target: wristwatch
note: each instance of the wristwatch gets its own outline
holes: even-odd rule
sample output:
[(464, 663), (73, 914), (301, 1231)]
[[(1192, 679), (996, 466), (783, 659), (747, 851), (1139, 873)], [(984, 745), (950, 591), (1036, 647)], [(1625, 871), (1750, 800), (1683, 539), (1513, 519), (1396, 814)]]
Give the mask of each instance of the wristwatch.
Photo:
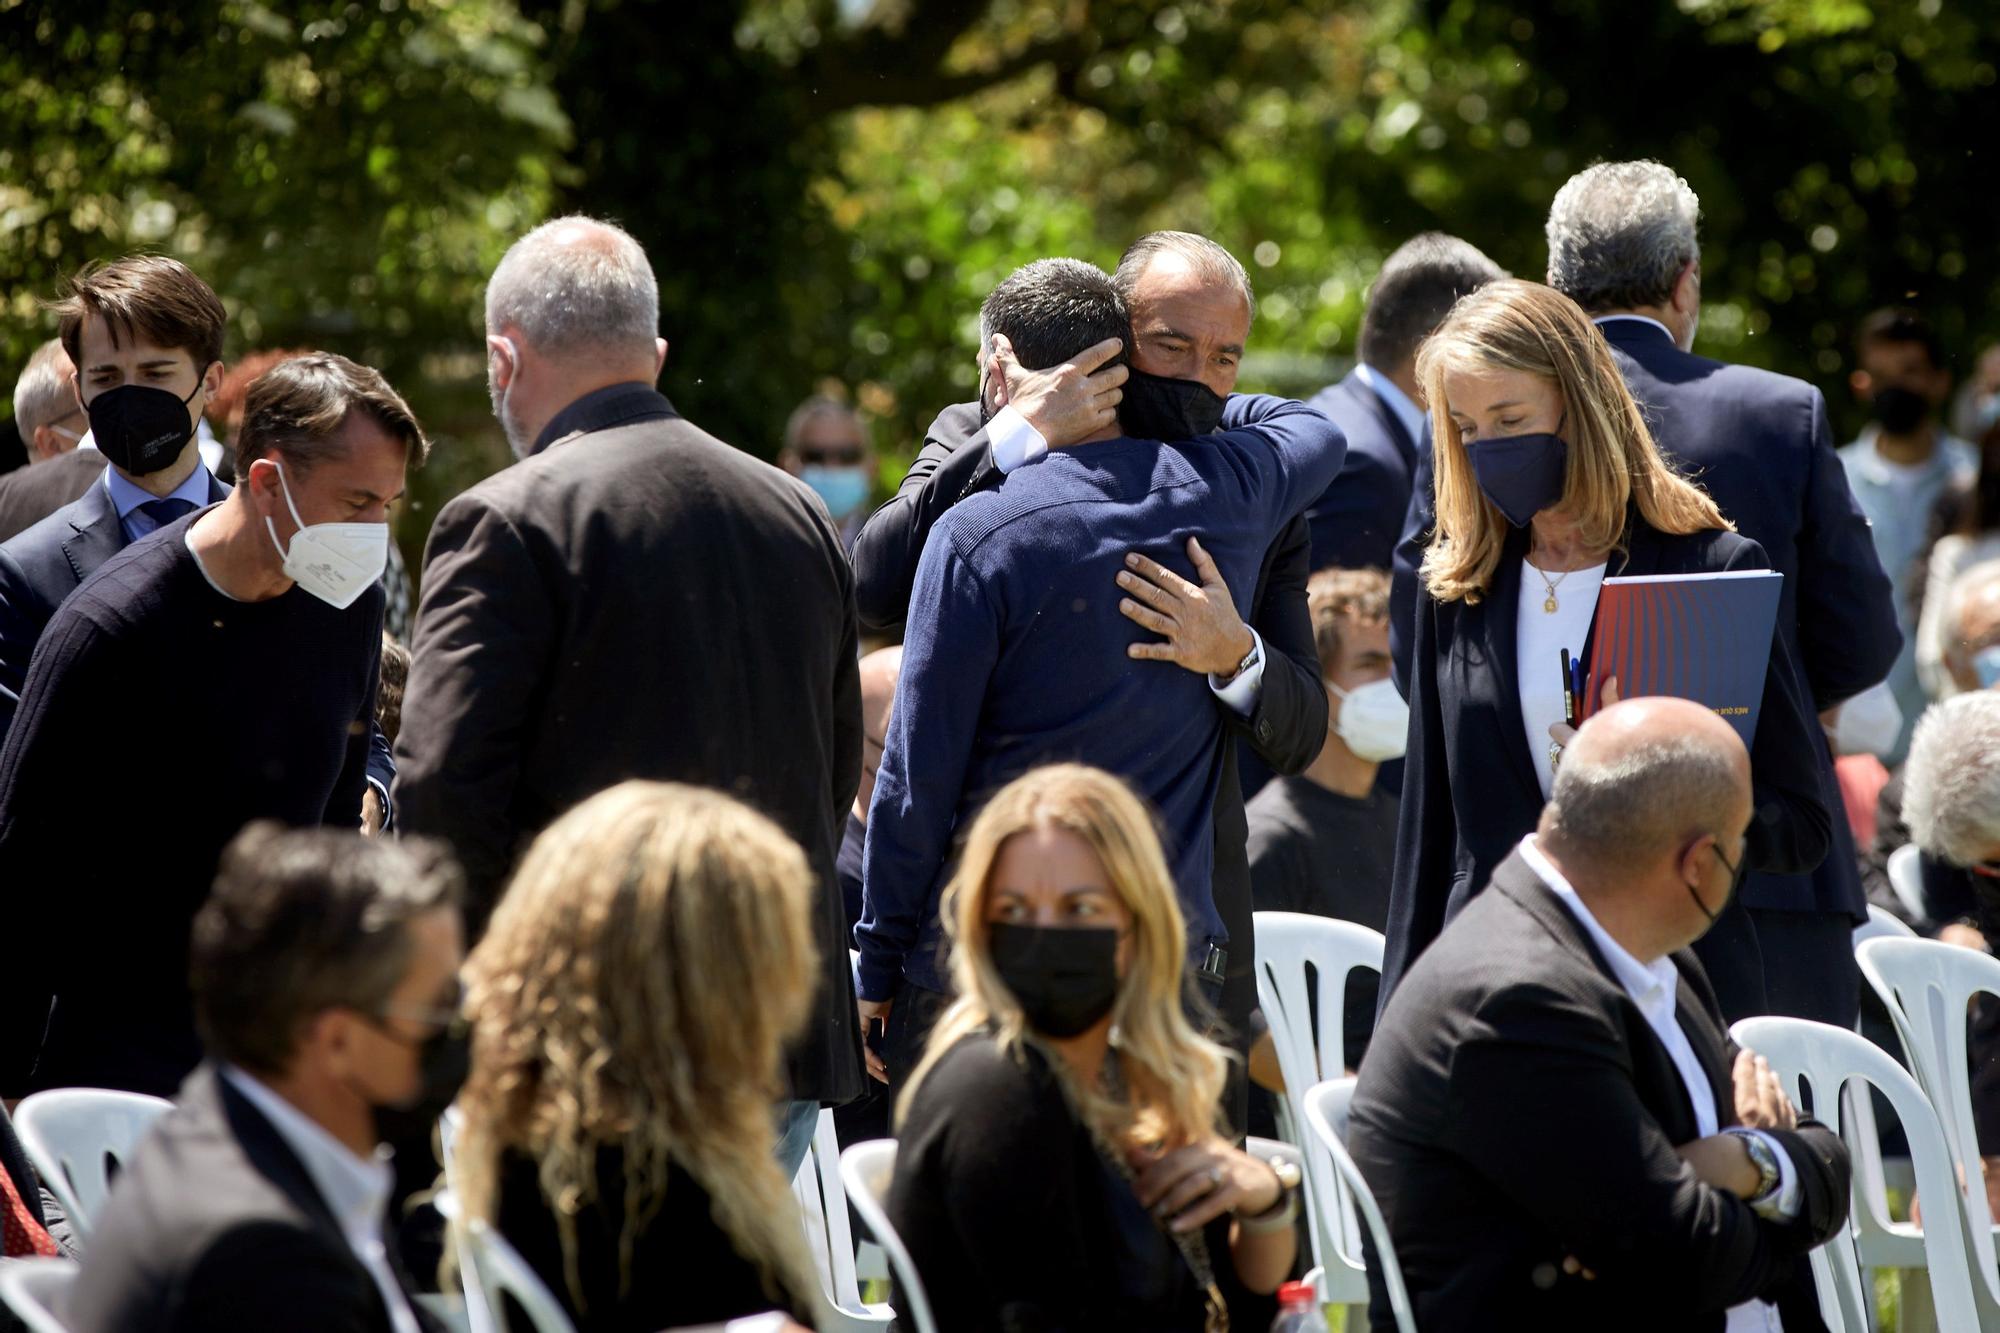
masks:
[(1261, 643), (1253, 633), (1252, 637), (1253, 641), (1250, 649), (1235, 669), (1226, 676), (1218, 677), (1225, 684), (1238, 678), (1258, 663), (1261, 652)]
[(1747, 1154), (1759, 1173), (1759, 1184), (1755, 1193), (1746, 1201), (1754, 1205), (1769, 1200), (1778, 1188), (1781, 1178), (1780, 1168), (1775, 1152), (1768, 1141), (1756, 1132), (1739, 1128), (1724, 1131), (1742, 1139)]

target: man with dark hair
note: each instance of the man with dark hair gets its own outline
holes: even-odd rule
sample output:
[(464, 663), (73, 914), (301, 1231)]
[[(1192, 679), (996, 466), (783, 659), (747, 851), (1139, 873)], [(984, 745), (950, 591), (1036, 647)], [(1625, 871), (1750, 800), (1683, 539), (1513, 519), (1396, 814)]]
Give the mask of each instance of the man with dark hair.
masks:
[[(1731, 727), (1707, 707), (1663, 696), (1619, 703), (1590, 718), (1566, 752), (1541, 822), (1409, 971), (1388, 1001), (1355, 1090), (1348, 1145), (1383, 1212), (1412, 1301), (1433, 1328), (1768, 1330), (1776, 1301), (1788, 1329), (1819, 1327), (1806, 1255), (1844, 1225), (1850, 1192), (1847, 1151), (1836, 1133), (1799, 1116), (1770, 1066), (1734, 1043), (1690, 944), (1712, 926), (1736, 887), (1752, 812), (1749, 755)], [(1392, 1328), (1379, 1265), (1370, 1263), (1372, 1325)]]
[(55, 609), (80, 583), (125, 546), (228, 493), (202, 463), (195, 431), (207, 399), (220, 386), (226, 311), (209, 286), (177, 260), (141, 254), (85, 269), (70, 280), (56, 309), (61, 345), (71, 362), (70, 393), (88, 416), (92, 443), (108, 464), (100, 484), (0, 546), (0, 732), (13, 719), (35, 646)]
[(1849, 380), (1853, 392), (1874, 418), (1855, 440), (1838, 451), (1855, 499), (1869, 522), (1876, 553), (1895, 589), (1895, 612), (1903, 643), (1887, 678), (1904, 721), (1893, 750), (1881, 757), (1892, 766), (1902, 761), (1913, 727), (1929, 700), (1916, 672), (1916, 632), (1923, 573), (1935, 535), (1934, 514), (1942, 494), (1971, 486), (1979, 467), (1978, 449), (1946, 431), (1938, 417), (1949, 396), (1952, 381), (1938, 336), (1918, 311), (1897, 307), (1877, 310), (1864, 319), (1855, 338), (1856, 366)]
[[(1111, 280), (1132, 319), (1129, 364), (1120, 356), (1127, 339), (1108, 339), (1037, 371), (994, 372), (995, 328), (981, 315), (979, 398), (943, 410), (897, 496), (871, 517), (854, 549), (857, 598), (865, 624), (900, 625), (908, 609), (915, 570), (934, 522), (961, 499), (999, 486), (1004, 476), (1120, 422), (1129, 434), (1174, 441), (1246, 424), (1250, 398), (1233, 392), (1255, 308), (1248, 275), (1224, 247), (1191, 232), (1161, 231), (1142, 236), (1128, 248)], [(1213, 900), (1227, 928), (1226, 958), (1219, 958), (1221, 1037), (1243, 1049), (1256, 1000), (1253, 932), (1243, 810), (1249, 770), (1297, 773), (1313, 759), (1324, 735), (1326, 702), (1305, 605), (1310, 545), (1305, 520), (1298, 516), (1267, 547), (1250, 588), (1233, 590), (1205, 574), (1190, 550), (1187, 564), (1200, 586), (1143, 555), (1118, 578), (1134, 594), (1120, 609), (1161, 636), (1128, 651), (1210, 677), (1213, 708), (1227, 730), (1215, 810)], [(1246, 1085), (1234, 1074), (1227, 1100), (1233, 1123), (1244, 1123)], [(1239, 594), (1246, 591), (1249, 615), (1238, 614)]]
[[(55, 612), (28, 675), (19, 712), (0, 754), (0, 909), (25, 939), (87, 941), (91, 966), (71, 966), (58, 950), (30, 950), (10, 976), (24, 991), (0, 1008), (0, 1092), (77, 1084), (168, 1094), (199, 1058), (186, 992), (186, 933), (226, 843), (250, 819), (350, 828), (359, 824), (376, 700), (389, 505), (402, 495), (407, 465), (422, 462), (427, 445), (410, 411), (377, 372), (330, 354), (311, 354), (280, 365), (252, 388), (239, 445), (243, 482), (225, 501), (188, 515), (115, 556)], [(131, 720), (165, 708), (200, 731), (168, 754)], [(65, 879), (64, 893), (49, 891), (52, 874)]]
[(181, 1086), (175, 1106), (121, 1170), (94, 1234), (64, 1319), (76, 1333), (164, 1333), (227, 1328), (415, 1332), (424, 1327), (383, 1235), (392, 1174), (379, 1149), (400, 1121), (433, 1122), (456, 1095), (468, 1058), (457, 974), (463, 955), (456, 871), (436, 846), (362, 839), (352, 832), (292, 831), (260, 823), (246, 829), (225, 851), (213, 890), (192, 924), (191, 979), (196, 1019), (209, 1057)]
[[(1190, 972), (1215, 974), (1212, 958), (1231, 939), (1210, 880), (1226, 732), (1206, 675), (1162, 668), (1133, 633), (1134, 611), (1163, 615), (1112, 591), (1146, 556), (1175, 560), (1193, 532), (1217, 597), (1253, 587), (1274, 538), (1339, 469), (1340, 434), (1323, 416), (1294, 402), (1252, 397), (1237, 408), (1244, 427), (1190, 441), (1135, 437), (1113, 424), (1010, 474), (1003, 488), (971, 494), (936, 520), (917, 569), (898, 693), (869, 819), (858, 979), (864, 1021), (887, 1020), (884, 1057), (870, 1061), (878, 1079), (905, 1078), (946, 990), (937, 895), (949, 871), (951, 840), (993, 790), (1036, 765), (1061, 758), (1093, 764), (1123, 777), (1160, 812), (1189, 930)], [(981, 318), (1001, 340), (991, 370), (1013, 395), (1017, 348), (1027, 370), (1040, 370), (1128, 332), (1125, 303), (1107, 275), (1080, 260), (1054, 259), (1031, 263), (994, 289)]]
[(6, 541), (84, 494), (105, 470), (104, 456), (94, 448), (80, 449), (78, 445), (88, 431), (87, 416), (72, 387), (72, 365), (59, 339), (48, 340), (31, 355), (13, 390), (14, 424), (28, 453), (28, 465), (0, 478), (0, 542)]
[(1418, 345), (1440, 324), (1458, 298), (1507, 273), (1469, 242), (1443, 233), (1428, 232), (1409, 239), (1387, 258), (1370, 289), (1357, 344), (1357, 361), (1352, 372), (1308, 401), (1338, 424), (1349, 442), (1342, 473), (1306, 513), (1312, 535), (1312, 568), (1388, 569), (1406, 516), (1426, 430), (1414, 368)]

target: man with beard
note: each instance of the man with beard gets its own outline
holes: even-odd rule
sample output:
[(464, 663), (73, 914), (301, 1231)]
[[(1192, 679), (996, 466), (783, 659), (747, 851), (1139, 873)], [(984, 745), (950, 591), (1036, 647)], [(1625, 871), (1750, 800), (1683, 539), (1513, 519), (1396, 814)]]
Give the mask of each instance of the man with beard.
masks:
[[(1117, 365), (1090, 374), (1120, 351), (1112, 337), (1048, 363), (1047, 373), (995, 374), (994, 359), (1013, 362), (1009, 346), (988, 355), (982, 401), (946, 409), (902, 493), (871, 520), (855, 549), (857, 593), (877, 623), (900, 620), (931, 525), (960, 499), (997, 487), (1002, 473), (1042, 464), (1050, 448), (1097, 437), (1102, 431), (1174, 443), (1245, 425), (1271, 401), (1222, 397), (1233, 388), (1254, 308), (1247, 276), (1225, 249), (1197, 235), (1159, 231), (1128, 249), (1112, 282), (1130, 317), (1132, 374)], [(1220, 1009), (1229, 1041), (1242, 1047), (1256, 996), (1244, 809), (1236, 775), (1235, 736), (1244, 735), (1279, 771), (1296, 772), (1311, 762), (1324, 738), (1327, 706), (1305, 601), (1309, 545), (1304, 523), (1289, 511), (1251, 569), (1250, 624), (1207, 547), (1245, 535), (1190, 523), (1199, 538), (1174, 544), (1199, 583), (1134, 550), (1115, 574), (1123, 616), (1162, 636), (1162, 641), (1130, 643), (1124, 651), (1133, 659), (1170, 662), (1208, 677), (1210, 703), (1223, 727), (1213, 808), (1213, 867), (1202, 907), (1219, 922), (1214, 951), (1192, 959), (1206, 999)], [(920, 1050), (921, 1016), (877, 998), (864, 1006), (864, 1017), (892, 1020), (891, 1050)], [(1329, 481), (1343, 451), (1338, 431), (1309, 411), (1315, 427)], [(1233, 1122), (1241, 1126), (1244, 1107), (1240, 1085), (1230, 1097)]]

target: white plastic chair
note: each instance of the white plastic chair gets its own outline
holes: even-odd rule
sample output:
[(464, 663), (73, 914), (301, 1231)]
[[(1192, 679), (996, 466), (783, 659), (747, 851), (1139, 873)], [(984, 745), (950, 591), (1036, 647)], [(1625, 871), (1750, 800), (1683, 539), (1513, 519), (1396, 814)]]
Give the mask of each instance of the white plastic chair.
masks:
[(173, 1107), (167, 1100), (142, 1094), (98, 1089), (74, 1088), (38, 1092), (21, 1101), (13, 1114), (14, 1127), (39, 1176), (61, 1204), (79, 1242), (87, 1239), (111, 1187), (111, 1164), (125, 1161), (158, 1117)]
[(906, 1248), (887, 1216), (883, 1203), (893, 1174), (897, 1144), (891, 1138), (853, 1144), (840, 1153), (840, 1176), (849, 1199), (885, 1253), (893, 1275), (899, 1313), (908, 1315), (914, 1333), (938, 1333), (922, 1281)]
[[(1279, 1129), (1305, 1148), (1303, 1101), (1305, 1092), (1326, 1079), (1343, 1077), (1357, 1052), (1346, 1052), (1343, 1016), (1348, 976), (1357, 968), (1381, 969), (1386, 944), (1383, 935), (1355, 923), (1300, 913), (1255, 912), (1257, 990), (1287, 1089)], [(1305, 1173), (1314, 1269), (1307, 1277), (1317, 1284), (1324, 1302), (1345, 1305), (1366, 1304), (1368, 1293), (1364, 1272), (1343, 1263), (1335, 1219), (1352, 1213), (1352, 1206), (1343, 1197), (1340, 1176), (1324, 1153), (1307, 1152)], [(1315, 999), (1318, 1018), (1316, 1030), (1312, 1018)]]
[(1867, 906), (1868, 921), (1852, 930), (1852, 945), (1856, 949), (1871, 939), (1882, 938), (1920, 938), (1915, 930), (1886, 909), (1871, 903)]
[(1366, 1269), (1355, 1212), (1368, 1228), (1399, 1333), (1416, 1333), (1413, 1310), (1388, 1228), (1369, 1187), (1345, 1147), (1350, 1105), (1356, 1081), (1351, 1075), (1323, 1081), (1306, 1092), (1304, 1100), (1306, 1122), (1317, 1143), (1331, 1159), (1344, 1187), (1335, 1251), (1328, 1257), (1328, 1267), (1337, 1263), (1366, 1285)]
[(17, 1317), (30, 1333), (68, 1333), (68, 1329), (54, 1313), (61, 1305), (65, 1294), (80, 1272), (79, 1264), (69, 1260), (56, 1258), (24, 1258), (0, 1261), (0, 1305)]
[[(1885, 1096), (1902, 1124), (1911, 1149), (1917, 1187), (1921, 1195), (1936, 1199), (1950, 1198), (1957, 1185), (1943, 1127), (1919, 1083), (1888, 1054), (1854, 1032), (1829, 1025), (1790, 1018), (1762, 1017), (1739, 1021), (1730, 1031), (1738, 1043), (1761, 1054), (1784, 1079), (1787, 1092), (1795, 1094), (1801, 1082), (1810, 1090), (1813, 1106), (1848, 1111), (1853, 1104), (1840, 1095), (1851, 1084), (1871, 1085)], [(1939, 1329), (1972, 1330), (1981, 1327), (1961, 1210), (1946, 1207), (1925, 1215), (1923, 1258)], [(1810, 1254), (1821, 1311), (1833, 1333), (1866, 1333), (1874, 1302), (1852, 1223)]]
[(820, 1329), (842, 1329), (852, 1333), (884, 1328), (895, 1319), (889, 1304), (863, 1302), (860, 1293), (854, 1244), (849, 1223), (847, 1194), (841, 1180), (840, 1155), (832, 1111), (821, 1110), (812, 1145), (792, 1186), (799, 1201), (806, 1236), (830, 1311), (820, 1311)]
[(564, 1307), (512, 1245), (483, 1219), (463, 1217), (456, 1197), (448, 1188), (435, 1195), (434, 1204), (449, 1226), (458, 1252), (467, 1299), (468, 1315), (473, 1327), (500, 1330), (508, 1327), (504, 1297), (512, 1296), (538, 1333), (576, 1333)]
[(1912, 919), (1923, 921), (1928, 917), (1922, 890), (1919, 848), (1912, 842), (1896, 849), (1888, 857), (1885, 868), (1891, 888)]
[(1959, 1191), (1974, 1265), (1985, 1278), (1975, 1289), (1987, 1327), (2000, 1327), (2000, 1282), (1995, 1273), (1994, 1221), (1982, 1182), (1981, 1157), (1972, 1107), (1966, 1011), (1971, 1000), (1982, 993), (2000, 998), (2000, 961), (1984, 953), (1932, 939), (1874, 939), (1856, 951), (1861, 971), (1889, 1011), (1913, 1070), (1933, 1104), (1964, 1186)]

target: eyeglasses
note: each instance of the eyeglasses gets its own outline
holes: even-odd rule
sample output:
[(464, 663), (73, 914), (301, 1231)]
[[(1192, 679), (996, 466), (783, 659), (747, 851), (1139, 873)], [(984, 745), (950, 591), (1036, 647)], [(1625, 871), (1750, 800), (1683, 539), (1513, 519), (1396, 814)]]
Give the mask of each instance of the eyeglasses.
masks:
[(806, 445), (800, 447), (797, 452), (801, 465), (812, 466), (858, 466), (865, 462), (865, 451), (859, 443), (849, 445), (830, 445), (826, 446)]

